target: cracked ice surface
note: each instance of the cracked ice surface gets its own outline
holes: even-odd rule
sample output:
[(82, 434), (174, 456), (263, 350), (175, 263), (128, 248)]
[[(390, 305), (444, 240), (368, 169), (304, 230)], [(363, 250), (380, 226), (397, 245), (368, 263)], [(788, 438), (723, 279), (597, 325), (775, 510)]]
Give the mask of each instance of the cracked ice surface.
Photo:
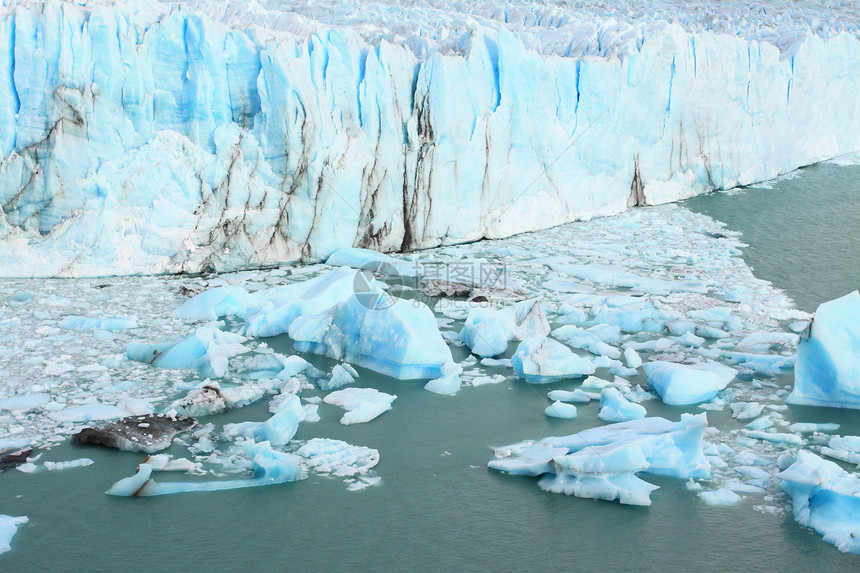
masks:
[(503, 3), (387, 3), (183, 2), (181, 10), (156, 2), (47, 1), (5, 2), (0, 21), (0, 269), (2, 276), (94, 276), (260, 267), (287, 261), (323, 260), (339, 249), (358, 246), (393, 252), (503, 236), (622, 211), (633, 204), (659, 204), (711, 190), (767, 180), (801, 166), (860, 150), (860, 114), (855, 112), (859, 61), (858, 13), (850, 3), (671, 2)]

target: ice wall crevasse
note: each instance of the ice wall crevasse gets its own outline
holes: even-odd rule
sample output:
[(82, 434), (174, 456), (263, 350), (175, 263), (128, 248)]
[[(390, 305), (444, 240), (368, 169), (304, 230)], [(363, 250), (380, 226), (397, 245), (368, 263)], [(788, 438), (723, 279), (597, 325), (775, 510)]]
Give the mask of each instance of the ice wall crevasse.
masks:
[(372, 44), (349, 27), (317, 26), (302, 35), (255, 28), (233, 29), (193, 9), (141, 2), (83, 7), (53, 0), (21, 4), (0, 17), (0, 274), (8, 276), (70, 276), (233, 269), (296, 260), (319, 260), (341, 247), (356, 246), (393, 251), (506, 235), (621, 211), (629, 205), (663, 203), (706, 191), (767, 179), (809, 163), (860, 148), (860, 103), (855, 96), (860, 43), (854, 35), (807, 36), (784, 58), (776, 46), (747, 37), (658, 25), (622, 55), (562, 57), (527, 48), (528, 34), (475, 25), (457, 53), (421, 52), (383, 38)]

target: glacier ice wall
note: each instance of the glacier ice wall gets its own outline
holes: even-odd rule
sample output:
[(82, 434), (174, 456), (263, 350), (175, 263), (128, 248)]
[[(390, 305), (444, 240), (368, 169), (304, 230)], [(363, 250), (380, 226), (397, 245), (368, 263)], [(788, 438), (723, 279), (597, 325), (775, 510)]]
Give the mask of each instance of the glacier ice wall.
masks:
[[(790, 47), (768, 38), (664, 22), (634, 29), (607, 16), (602, 24), (586, 24), (579, 45), (576, 26), (566, 26), (567, 52), (559, 48), (558, 25), (537, 50), (535, 35), (493, 23), (500, 15), (474, 19), (454, 43), (429, 46), (427, 41), (368, 33), (366, 22), (350, 27), (346, 21), (280, 28), (257, 1), (249, 4), (247, 21), (270, 25), (238, 28), (233, 4), (212, 2), (173, 6), (144, 1), (72, 3), (52, 0), (8, 4), (0, 17), (0, 276), (71, 276), (234, 269), (297, 260), (318, 260), (344, 246), (396, 251), (507, 235), (620, 211), (634, 204), (667, 202), (706, 191), (765, 180), (813, 162), (860, 149), (860, 50), (856, 22), (832, 33), (793, 33)], [(212, 19), (220, 6), (222, 23)]]

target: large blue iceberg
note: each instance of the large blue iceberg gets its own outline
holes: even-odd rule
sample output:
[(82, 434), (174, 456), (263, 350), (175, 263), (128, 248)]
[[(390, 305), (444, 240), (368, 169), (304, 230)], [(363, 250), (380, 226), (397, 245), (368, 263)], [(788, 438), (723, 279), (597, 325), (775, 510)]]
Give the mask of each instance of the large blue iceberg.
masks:
[(795, 386), (787, 401), (794, 404), (848, 408), (860, 408), (860, 292), (855, 291), (837, 299), (821, 304), (800, 339), (797, 350), (797, 361), (795, 365)]

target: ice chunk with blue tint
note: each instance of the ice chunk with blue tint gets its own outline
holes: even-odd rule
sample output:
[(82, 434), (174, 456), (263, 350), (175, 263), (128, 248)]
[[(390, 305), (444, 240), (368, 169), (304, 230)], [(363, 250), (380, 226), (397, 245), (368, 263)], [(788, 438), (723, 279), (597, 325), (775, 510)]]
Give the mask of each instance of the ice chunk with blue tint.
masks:
[(73, 330), (84, 331), (98, 329), (108, 331), (114, 331), (138, 328), (137, 317), (110, 317), (98, 318), (78, 316), (67, 316), (58, 323), (59, 328), (66, 330)]
[(277, 412), (264, 422), (247, 422), (228, 424), (224, 426), (225, 433), (234, 437), (242, 436), (259, 442), (266, 441), (275, 446), (284, 445), (290, 441), (297, 431), (299, 423), (304, 419), (307, 413), (308, 406), (302, 406), (300, 398), (294, 394), (290, 399), (284, 402)]
[(553, 401), (572, 402), (585, 403), (589, 402), (592, 398), (589, 394), (578, 388), (572, 391), (562, 390), (553, 390), (548, 393), (548, 398)]
[(149, 464), (141, 463), (135, 475), (116, 482), (106, 493), (110, 495), (141, 497), (191, 492), (218, 491), (279, 484), (305, 479), (307, 475), (301, 456), (275, 451), (268, 442), (255, 443), (248, 441), (243, 446), (244, 452), (251, 460), (252, 478), (220, 481), (188, 482), (172, 482), (160, 483), (151, 478), (153, 467)]
[(390, 306), (370, 305), (356, 297), (351, 298), (317, 315), (304, 315), (296, 319), (289, 328), (289, 335), (295, 342), (295, 348), (300, 351), (322, 354), (334, 359), (347, 361), (399, 379), (433, 379), (442, 376), (442, 367), (453, 360), (450, 350), (441, 335), (433, 312), (423, 303), (392, 298)]
[(397, 396), (384, 393), (372, 388), (355, 388), (351, 387), (333, 392), (322, 399), (326, 403), (341, 407), (347, 411), (340, 420), (341, 424), (347, 425), (367, 422), (372, 420), (392, 408), (392, 403)]
[(286, 356), (276, 353), (255, 355), (244, 359), (235, 366), (235, 373), (238, 377), (246, 379), (276, 378), (282, 380), (288, 379), (313, 367), (303, 358), (294, 355)]
[(513, 368), (516, 374), (530, 383), (537, 384), (553, 383), (560, 380), (584, 376), (595, 372), (595, 365), (588, 359), (577, 355), (567, 347), (552, 339), (548, 338), (532, 337), (521, 342), (511, 360)]
[(725, 488), (721, 488), (716, 490), (703, 491), (699, 493), (699, 496), (706, 505), (719, 506), (733, 505), (742, 500), (741, 496), (730, 489)]
[(557, 400), (545, 409), (545, 414), (550, 417), (566, 419), (571, 419), (577, 417), (577, 410), (576, 406), (562, 402)]
[(550, 327), (540, 303), (533, 299), (520, 302), (500, 310), (480, 307), (471, 309), (468, 317), (460, 334), (460, 338), (477, 356), (486, 357), (496, 356), (505, 352), (511, 340), (521, 340), (534, 336), (547, 336), (550, 332)]
[(823, 536), (824, 540), (836, 546), (840, 551), (860, 554), (860, 477), (856, 474), (850, 474), (833, 462), (827, 461), (806, 450), (799, 450), (796, 461), (778, 475), (781, 481), (781, 487), (791, 497), (794, 517), (801, 524), (815, 530)]
[(673, 362), (656, 361), (645, 363), (643, 367), (650, 387), (660, 396), (664, 403), (672, 405), (685, 405), (694, 404), (711, 400), (733, 380), (737, 371), (727, 366), (711, 361), (692, 364), (682, 364)]
[(238, 315), (246, 321), (241, 334), (253, 337), (269, 337), (287, 333), (292, 323), (299, 317), (311, 317), (324, 312), (354, 297), (358, 287), (365, 288), (382, 289), (375, 281), (350, 268), (337, 268), (310, 279), (275, 287), (253, 294), (252, 302)]
[(462, 386), (460, 375), (462, 372), (462, 366), (453, 362), (445, 364), (442, 368), (442, 377), (430, 381), (423, 387), (427, 390), (438, 394), (449, 395), (455, 394)]
[(628, 401), (617, 388), (612, 387), (608, 387), (601, 390), (600, 403), (600, 410), (597, 417), (606, 422), (622, 422), (644, 418), (647, 413), (644, 407), (638, 404)]
[(821, 453), (830, 457), (854, 464), (860, 467), (860, 436), (836, 436), (829, 439), (828, 446), (821, 449)]
[(4, 410), (13, 411), (24, 411), (37, 409), (42, 407), (50, 402), (50, 395), (42, 393), (34, 393), (30, 394), (22, 394), (0, 399), (0, 411)]
[(11, 550), (11, 542), (16, 533), (19, 526), (28, 522), (28, 518), (25, 516), (16, 517), (5, 515), (0, 515), (0, 555)]
[(321, 391), (329, 391), (338, 389), (353, 383), (358, 375), (356, 370), (346, 363), (338, 364), (332, 369), (331, 376), (327, 379), (321, 379), (317, 381), (317, 385)]
[(187, 320), (200, 321), (213, 321), (223, 317), (237, 315), (248, 307), (252, 299), (250, 294), (243, 287), (232, 285), (213, 288), (203, 292), (187, 301), (173, 312), (173, 316)]
[(821, 304), (806, 330), (802, 333), (797, 349), (798, 354), (795, 366), (795, 386), (787, 401), (794, 404), (850, 408), (860, 408), (860, 292), (855, 291), (840, 298)]
[(546, 438), (537, 442), (524, 442), (496, 449), (496, 459), (488, 463), (489, 468), (516, 475), (544, 476), (539, 482), (540, 487), (548, 491), (581, 497), (619, 501), (626, 504), (651, 505), (650, 492), (658, 488), (639, 478), (636, 474), (642, 472), (684, 478), (710, 478), (710, 465), (703, 452), (703, 438), (708, 424), (705, 413), (693, 416), (685, 414), (679, 423), (660, 418), (647, 418), (589, 429), (569, 436)]
[(242, 345), (246, 338), (236, 334), (225, 332), (209, 325), (199, 328), (193, 333), (181, 341), (154, 345), (142, 343), (133, 343), (127, 346), (127, 357), (133, 360), (150, 364), (161, 368), (178, 369), (196, 369), (201, 377), (214, 378), (222, 377), (227, 373), (228, 358), (247, 352), (248, 348)]

